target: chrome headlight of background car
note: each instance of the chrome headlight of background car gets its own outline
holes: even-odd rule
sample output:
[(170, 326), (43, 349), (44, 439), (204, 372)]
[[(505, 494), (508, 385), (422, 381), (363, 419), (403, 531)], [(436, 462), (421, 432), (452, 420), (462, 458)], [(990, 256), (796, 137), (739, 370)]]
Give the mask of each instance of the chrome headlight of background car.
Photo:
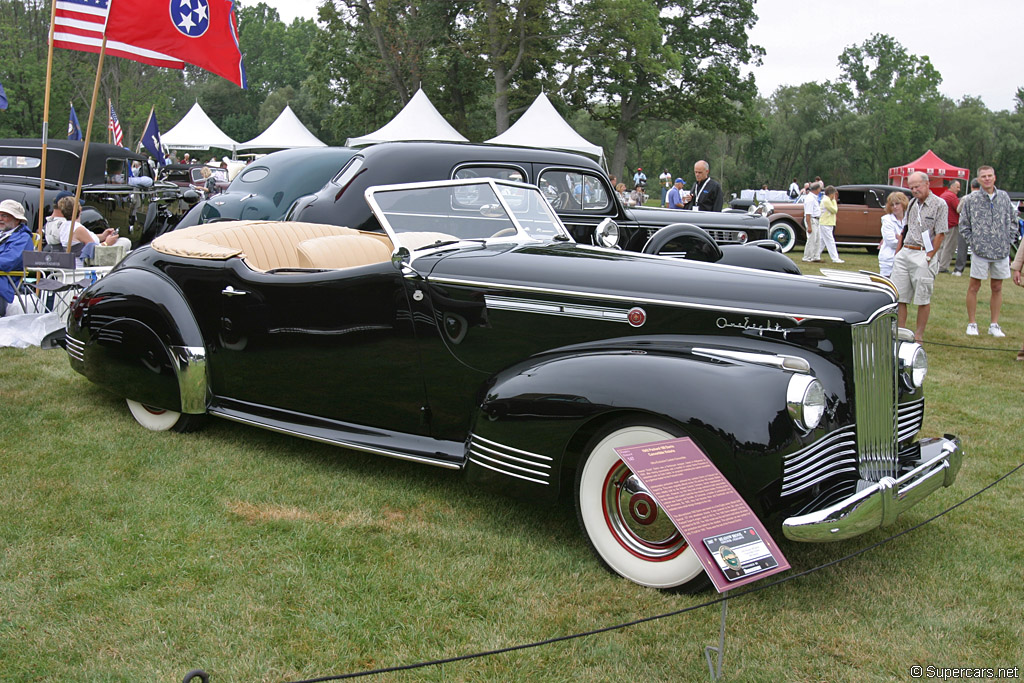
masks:
[(923, 347), (915, 342), (904, 342), (899, 345), (898, 354), (901, 374), (908, 383), (909, 388), (914, 389), (922, 387), (927, 371), (927, 355)]
[(597, 227), (594, 234), (596, 244), (603, 247), (610, 248), (617, 246), (620, 238), (620, 230), (616, 223), (609, 218), (605, 218)]
[(825, 411), (825, 396), (823, 386), (816, 378), (803, 374), (795, 374), (791, 376), (787, 390), (787, 405), (790, 416), (799, 428), (806, 431), (812, 430), (820, 423)]

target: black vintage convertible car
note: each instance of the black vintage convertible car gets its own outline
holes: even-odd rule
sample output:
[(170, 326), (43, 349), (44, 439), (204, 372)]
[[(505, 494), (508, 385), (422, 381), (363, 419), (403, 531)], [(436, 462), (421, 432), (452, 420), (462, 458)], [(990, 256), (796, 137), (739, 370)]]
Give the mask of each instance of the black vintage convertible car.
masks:
[(956, 437), (918, 438), (924, 414), (925, 353), (909, 331), (896, 329), (896, 294), (888, 281), (870, 276), (805, 277), (577, 244), (538, 187), (490, 178), (370, 187), (363, 197), (384, 232), (305, 223), (248, 222), (214, 223), (170, 232), (129, 255), (113, 272), (86, 289), (71, 308), (65, 341), (72, 368), (125, 399), (138, 422), (151, 429), (185, 431), (208, 414), (349, 448), (462, 471), (470, 481), (541, 502), (572, 495), (583, 530), (598, 555), (613, 571), (644, 586), (696, 588), (707, 577), (685, 540), (613, 449), (688, 435), (764, 520), (778, 522), (793, 541), (840, 541), (893, 522), (900, 513), (956, 478), (962, 454)]

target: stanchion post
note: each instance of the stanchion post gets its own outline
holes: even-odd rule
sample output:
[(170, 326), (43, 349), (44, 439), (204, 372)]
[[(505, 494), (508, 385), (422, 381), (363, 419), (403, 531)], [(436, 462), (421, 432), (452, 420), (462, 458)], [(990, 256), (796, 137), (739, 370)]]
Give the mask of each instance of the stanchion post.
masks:
[[(728, 607), (728, 590), (721, 594), (723, 595), (720, 623), (719, 643), (717, 647), (709, 645), (704, 648), (705, 655), (709, 669), (710, 679), (715, 682), (721, 678), (724, 653), (726, 623)], [(715, 661), (712, 660), (712, 652), (715, 652)]]

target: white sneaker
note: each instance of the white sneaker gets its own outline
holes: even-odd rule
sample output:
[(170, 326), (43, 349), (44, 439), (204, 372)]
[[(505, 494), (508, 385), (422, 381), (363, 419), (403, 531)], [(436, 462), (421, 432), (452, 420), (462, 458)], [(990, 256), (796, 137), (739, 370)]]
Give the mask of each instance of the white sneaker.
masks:
[(966, 331), (966, 335), (971, 336), (978, 336), (979, 334), (978, 327), (976, 323), (968, 323)]
[(836, 264), (843, 264), (846, 262), (843, 260), (835, 260), (831, 263)]
[(1001, 338), (1006, 336), (1002, 330), (998, 323), (991, 323), (988, 331), (989, 335), (996, 337)]
[(958, 270), (954, 270), (952, 273), (952, 275), (958, 277), (962, 277), (963, 273), (962, 271)]

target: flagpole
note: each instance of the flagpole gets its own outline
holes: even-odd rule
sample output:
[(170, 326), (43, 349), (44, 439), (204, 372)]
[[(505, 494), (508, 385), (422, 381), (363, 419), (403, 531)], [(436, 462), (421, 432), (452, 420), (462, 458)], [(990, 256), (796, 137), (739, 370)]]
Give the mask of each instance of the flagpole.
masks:
[(56, 11), (56, 0), (51, 0), (51, 14), (49, 32), (43, 116), (41, 160), (40, 167), (40, 185), (37, 228), (38, 243), (34, 248), (42, 250), (44, 220), (46, 171), (48, 136), (48, 118), (50, 102), (50, 95), (52, 72), (52, 65), (54, 45), (54, 31)]
[(67, 251), (70, 252), (72, 246), (75, 222), (79, 213), (79, 205), (86, 166), (96, 105), (107, 41), (106, 35), (104, 33), (99, 53), (98, 63), (92, 95), (89, 118), (85, 137), (78, 179), (76, 189), (74, 206), (70, 220), (70, 228)]

